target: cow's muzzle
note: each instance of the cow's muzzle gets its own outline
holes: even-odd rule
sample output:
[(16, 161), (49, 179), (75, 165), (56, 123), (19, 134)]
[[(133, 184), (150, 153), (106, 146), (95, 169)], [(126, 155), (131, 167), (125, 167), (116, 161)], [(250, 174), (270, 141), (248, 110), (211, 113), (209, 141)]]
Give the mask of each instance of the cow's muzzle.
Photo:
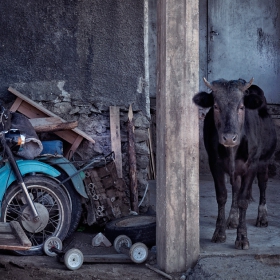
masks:
[(226, 147), (233, 147), (239, 144), (239, 139), (238, 134), (226, 133), (225, 133), (221, 135), (220, 143)]

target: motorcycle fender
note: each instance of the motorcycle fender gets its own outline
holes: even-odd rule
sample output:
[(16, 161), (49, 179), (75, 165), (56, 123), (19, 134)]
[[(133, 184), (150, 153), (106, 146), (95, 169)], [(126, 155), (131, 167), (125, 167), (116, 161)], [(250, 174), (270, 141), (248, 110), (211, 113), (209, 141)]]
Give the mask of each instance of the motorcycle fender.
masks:
[(78, 193), (83, 197), (86, 198), (88, 198), (88, 196), (86, 192), (83, 180), (85, 177), (85, 176), (84, 172), (78, 172), (78, 171), (74, 165), (67, 159), (63, 157), (58, 157), (60, 158), (54, 158), (48, 159), (47, 163), (48, 162), (55, 166), (59, 166), (61, 169), (65, 171), (70, 178), (69, 180), (71, 180), (73, 185)]
[[(52, 177), (56, 177), (60, 175), (60, 172), (51, 166), (45, 163), (39, 161), (33, 160), (18, 160), (17, 163), (19, 169), (21, 174), (23, 176), (29, 173), (40, 173), (48, 175)], [(0, 200), (1, 202), (7, 187), (8, 188), (15, 180), (16, 182), (16, 177), (14, 173), (11, 168), (10, 164), (6, 162), (5, 166), (0, 169), (0, 183), (1, 181), (0, 190)]]

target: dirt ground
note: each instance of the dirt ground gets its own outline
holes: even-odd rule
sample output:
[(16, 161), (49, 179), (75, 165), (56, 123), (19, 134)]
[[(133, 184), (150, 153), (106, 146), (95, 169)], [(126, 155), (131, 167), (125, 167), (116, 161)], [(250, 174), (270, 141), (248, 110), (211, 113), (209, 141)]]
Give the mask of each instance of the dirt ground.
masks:
[[(200, 257), (195, 267), (185, 272), (170, 275), (172, 280), (201, 280), (205, 279), (214, 280), (220, 279), (225, 280), (247, 280), (276, 279), (280, 280), (280, 213), (279, 208), (280, 198), (280, 180), (269, 180), (267, 199), (269, 222), (268, 228), (258, 228), (254, 226), (257, 213), (258, 197), (258, 190), (255, 183), (253, 193), (255, 200), (249, 205), (247, 218), (248, 236), (250, 243), (250, 250), (236, 250), (234, 247), (234, 241), (236, 237), (236, 230), (227, 230), (227, 239), (225, 243), (217, 244), (210, 242), (215, 226), (217, 209), (212, 178), (206, 178), (200, 182)], [(27, 257), (11, 255), (10, 251), (0, 251), (0, 280), (30, 280), (39, 279), (44, 280), (51, 279), (58, 280), (63, 279), (80, 280), (118, 280), (160, 280), (169, 279), (148, 268), (145, 264), (125, 263), (85, 263), (78, 270), (72, 271), (68, 270), (64, 263), (59, 261), (56, 257), (42, 256), (33, 256)], [(85, 254), (109, 254), (116, 253), (113, 247), (106, 248), (102, 247), (92, 247), (91, 242), (96, 233), (87, 231), (85, 232), (76, 232), (71, 240), (65, 243), (63, 250), (67, 251), (73, 247), (78, 248)], [(156, 255), (150, 252), (150, 256), (146, 262), (156, 268)], [(228, 201), (232, 201), (229, 196)]]
[(45, 257), (46, 256), (34, 257), (25, 257), (25, 261), (22, 261), (22, 257), (8, 256), (4, 256), (0, 255), (0, 279), (11, 280), (11, 279), (18, 280), (31, 280), (38, 279), (45, 280), (49, 279), (58, 280), (62, 279), (83, 280), (105, 280), (109, 279), (112, 280), (116, 279), (139, 280), (149, 279), (153, 280), (166, 279), (165, 277), (162, 277), (157, 274), (143, 265), (131, 264), (94, 264), (86, 263), (79, 269), (75, 271), (71, 271), (66, 268), (63, 263), (57, 262), (55, 258)]
[[(142, 280), (149, 279), (154, 280), (167, 279), (144, 265), (147, 263), (156, 268), (156, 257), (155, 253), (151, 252), (145, 264), (125, 263), (90, 263), (86, 261), (86, 256), (91, 254), (96, 255), (100, 255), (117, 254), (113, 246), (107, 248), (105, 247), (95, 247), (91, 246), (93, 238), (97, 232), (91, 233), (87, 230), (84, 232), (76, 232), (70, 240), (66, 241), (63, 245), (63, 251), (66, 252), (70, 249), (77, 248), (83, 252), (85, 259), (83, 265), (77, 270), (72, 271), (67, 268), (62, 259), (57, 257), (43, 256), (14, 256), (11, 251), (0, 251), (0, 280), (27, 280), (36, 279), (45, 280), (49, 279), (58, 280), (62, 279), (81, 280), (112, 280), (116, 279), (129, 280)], [(182, 273), (178, 274), (173, 274), (171, 277), (179, 279)]]
[[(45, 280), (49, 279), (58, 280), (62, 279), (81, 280), (108, 280), (106, 279), (115, 280), (144, 280), (148, 279), (153, 280), (168, 279), (153, 271), (144, 264), (126, 263), (122, 264), (118, 263), (83, 263), (82, 267), (77, 270), (72, 271), (67, 268), (63, 262), (59, 261), (57, 257), (41, 256), (26, 256), (28, 257), (10, 255), (9, 252), (3, 252), (0, 256), (0, 279), (11, 280), (32, 280), (36, 279)], [(152, 255), (151, 258), (146, 262), (156, 267), (155, 260)], [(182, 273), (172, 275), (173, 279), (180, 279)]]

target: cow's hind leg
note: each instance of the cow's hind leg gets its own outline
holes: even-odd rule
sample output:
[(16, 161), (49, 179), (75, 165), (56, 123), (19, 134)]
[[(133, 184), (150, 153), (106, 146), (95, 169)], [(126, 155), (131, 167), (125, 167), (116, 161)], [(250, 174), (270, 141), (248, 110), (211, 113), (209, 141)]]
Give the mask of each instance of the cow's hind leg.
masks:
[(267, 227), (268, 225), (267, 215), (266, 198), (266, 192), (268, 177), (268, 168), (267, 164), (263, 164), (259, 166), (257, 175), (260, 194), (259, 204), (258, 209), (258, 216), (256, 222), (256, 226), (259, 227)]

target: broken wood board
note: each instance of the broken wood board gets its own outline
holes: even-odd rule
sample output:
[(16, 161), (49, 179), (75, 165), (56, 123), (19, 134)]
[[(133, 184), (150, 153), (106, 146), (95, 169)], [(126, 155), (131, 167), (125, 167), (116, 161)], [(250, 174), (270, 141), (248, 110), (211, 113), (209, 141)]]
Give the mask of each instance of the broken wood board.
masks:
[(68, 122), (63, 122), (57, 117), (47, 117), (45, 118), (41, 118), (29, 119), (30, 122), (34, 128), (36, 132), (50, 132), (66, 130), (73, 129), (77, 127), (78, 125), (78, 121)]
[(128, 137), (128, 156), (129, 168), (130, 188), (130, 194), (131, 210), (136, 212), (139, 213), (138, 201), (138, 197), (137, 176), (137, 169), (136, 160), (135, 141), (134, 129), (133, 118), (133, 114), (132, 107), (130, 104), (128, 115), (127, 127)]
[(110, 106), (110, 122), (111, 142), (111, 150), (114, 151), (115, 155), (115, 161), (117, 172), (119, 178), (122, 178), (122, 159), (121, 144), (120, 125), (119, 111), (119, 107), (114, 106)]
[(1, 222), (0, 225), (0, 249), (9, 250), (26, 250), (30, 248), (32, 244), (28, 238), (18, 222), (16, 221), (12, 221), (8, 223)]
[[(28, 117), (30, 119), (49, 117), (55, 117), (59, 118), (62, 122), (66, 122), (66, 121), (45, 108), (41, 106), (24, 95), (15, 89), (9, 86), (8, 90), (12, 93), (17, 96), (17, 98), (10, 108), (10, 111), (13, 112), (17, 111)], [(68, 147), (64, 147), (65, 157), (68, 158), (74, 153), (84, 138), (92, 143), (96, 142), (88, 135), (84, 132), (77, 128), (73, 128), (75, 129), (71, 129), (63, 131), (55, 131), (54, 133), (64, 140), (69, 143)]]

